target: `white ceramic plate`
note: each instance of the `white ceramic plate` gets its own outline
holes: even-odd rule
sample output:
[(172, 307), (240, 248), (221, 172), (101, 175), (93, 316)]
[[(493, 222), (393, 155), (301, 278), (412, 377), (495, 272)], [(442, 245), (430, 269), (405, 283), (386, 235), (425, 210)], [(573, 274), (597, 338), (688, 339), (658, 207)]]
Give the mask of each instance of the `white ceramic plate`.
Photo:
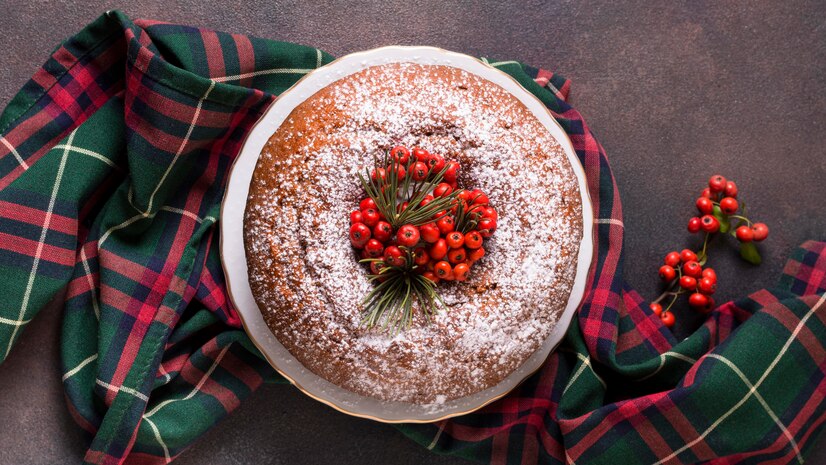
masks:
[[(552, 350), (560, 343), (583, 296), (593, 252), (592, 236), (593, 214), (584, 171), (566, 134), (540, 101), (505, 73), (472, 57), (431, 47), (385, 47), (345, 56), (308, 74), (276, 100), (251, 131), (232, 169), (221, 211), (221, 255), (231, 298), (240, 315), (247, 333), (273, 367), (306, 394), (345, 413), (384, 422), (431, 422), (471, 412), (503, 396), (540, 368)], [(251, 180), (260, 153), (266, 142), (295, 107), (324, 87), (343, 77), (369, 67), (394, 62), (410, 62), (457, 67), (499, 85), (519, 99), (539, 120), (563, 147), (577, 176), (582, 197), (583, 235), (579, 251), (576, 277), (568, 304), (558, 324), (540, 348), (519, 368), (497, 385), (478, 393), (436, 406), (425, 406), (400, 402), (387, 402), (353, 393), (329, 382), (306, 369), (279, 343), (266, 324), (257, 306), (248, 281), (248, 271), (243, 240), (243, 218)]]

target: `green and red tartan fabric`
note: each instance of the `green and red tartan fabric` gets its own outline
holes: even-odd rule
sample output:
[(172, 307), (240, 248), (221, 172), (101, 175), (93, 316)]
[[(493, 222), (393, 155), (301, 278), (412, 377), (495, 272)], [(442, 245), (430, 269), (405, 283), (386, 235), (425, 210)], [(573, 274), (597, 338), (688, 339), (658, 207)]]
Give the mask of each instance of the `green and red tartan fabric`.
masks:
[[(306, 73), (332, 60), (330, 56), (314, 48), (145, 20), (133, 22), (119, 12), (109, 12), (60, 46), (0, 115), (0, 361), (5, 360), (24, 327), (49, 300), (66, 288), (62, 342), (63, 380), (71, 415), (92, 437), (84, 462), (95, 464), (157, 464), (171, 461), (265, 381), (281, 381), (250, 343), (228, 301), (218, 255), (218, 214), (228, 169), (252, 125), (277, 95)], [(679, 343), (623, 281), (623, 223), (619, 196), (604, 152), (579, 114), (565, 102), (570, 83), (557, 75), (511, 62), (495, 63), (543, 101), (567, 131), (586, 170), (596, 215), (596, 254), (584, 303), (564, 342), (542, 369), (511, 394), (478, 412), (436, 424), (399, 426), (403, 432), (431, 450), (498, 464), (571, 463), (583, 464), (800, 463), (826, 421), (826, 309), (826, 242), (808, 242), (794, 252), (777, 287), (720, 306), (696, 333)]]

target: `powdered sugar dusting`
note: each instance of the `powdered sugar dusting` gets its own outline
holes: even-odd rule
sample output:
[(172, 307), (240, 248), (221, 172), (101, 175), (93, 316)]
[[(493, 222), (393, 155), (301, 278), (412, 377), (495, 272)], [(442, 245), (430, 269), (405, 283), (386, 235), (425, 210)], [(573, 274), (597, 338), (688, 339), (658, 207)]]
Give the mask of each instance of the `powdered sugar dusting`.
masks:
[[(528, 358), (549, 335), (565, 307), (574, 279), (581, 230), (581, 206), (576, 177), (561, 147), (528, 110), (502, 88), (456, 68), (405, 63), (372, 67), (336, 82), (298, 106), (265, 146), (254, 174), (245, 219), (245, 238), (252, 290), (268, 324), (283, 345), (307, 368), (332, 382), (358, 393), (387, 400), (437, 404), (486, 389), (502, 380)], [(412, 328), (394, 336), (361, 326), (361, 301), (372, 287), (348, 240), (349, 214), (364, 195), (356, 175), (395, 144), (418, 145), (461, 163), (460, 184), (484, 189), (499, 214), (498, 230), (485, 244), (487, 255), (473, 267), (467, 283), (439, 284), (439, 290), (448, 307), (435, 316), (429, 325), (419, 313)]]

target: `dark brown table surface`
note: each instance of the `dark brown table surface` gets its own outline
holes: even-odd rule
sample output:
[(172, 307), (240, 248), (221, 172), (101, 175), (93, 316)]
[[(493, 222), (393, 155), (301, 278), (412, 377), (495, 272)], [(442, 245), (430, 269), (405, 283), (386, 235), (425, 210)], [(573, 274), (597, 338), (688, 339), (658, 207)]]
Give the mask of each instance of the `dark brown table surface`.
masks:
[[(770, 224), (772, 235), (763, 247), (765, 264), (755, 268), (739, 262), (733, 248), (715, 248), (712, 258), (720, 276), (719, 302), (774, 284), (791, 249), (806, 239), (826, 239), (826, 50), (826, 2), (691, 2), (683, 5), (661, 2), (524, 2), (524, 6), (494, 1), (452, 3), (429, 0), (314, 5), (300, 1), (169, 0), (155, 4), (142, 0), (107, 2), (107, 8), (119, 8), (134, 18), (151, 18), (313, 45), (336, 55), (391, 44), (433, 45), (493, 59), (515, 59), (560, 72), (573, 80), (572, 103), (582, 112), (609, 155), (623, 201), (626, 232), (626, 279), (649, 299), (657, 292), (656, 270), (665, 252), (688, 245), (685, 223), (693, 213), (693, 200), (710, 174), (719, 172), (736, 180), (752, 215)], [(177, 464), (420, 463), (465, 463), (459, 459), (433, 455), (388, 426), (345, 416), (304, 396), (291, 386), (265, 386), (178, 459)], [(57, 303), (46, 308), (30, 325), (0, 372), (0, 464), (78, 463), (85, 449), (85, 439), (67, 413), (61, 390), (58, 342), (61, 309)], [(58, 43), (104, 12), (100, 2), (91, 0), (0, 0), (0, 109), (4, 106)], [(686, 316), (679, 322), (678, 335), (687, 335), (698, 322)], [(826, 448), (813, 451), (810, 463), (826, 463)]]

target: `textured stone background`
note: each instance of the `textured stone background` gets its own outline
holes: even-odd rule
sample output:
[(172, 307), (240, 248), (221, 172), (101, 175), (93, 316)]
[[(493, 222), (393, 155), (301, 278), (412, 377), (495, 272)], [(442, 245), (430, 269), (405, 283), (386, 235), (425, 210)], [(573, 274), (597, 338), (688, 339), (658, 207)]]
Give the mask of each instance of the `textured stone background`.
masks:
[[(109, 8), (119, 8), (135, 18), (146, 17), (313, 45), (336, 55), (391, 44), (434, 45), (479, 56), (519, 60), (560, 72), (573, 80), (573, 103), (584, 115), (609, 155), (625, 206), (627, 280), (649, 298), (657, 291), (656, 268), (665, 252), (689, 244), (684, 227), (699, 189), (710, 174), (717, 172), (736, 179), (752, 215), (771, 225), (773, 235), (762, 247), (766, 263), (757, 269), (739, 262), (733, 248), (714, 247), (714, 264), (720, 275), (720, 302), (774, 283), (790, 250), (808, 238), (825, 238), (826, 223), (822, 205), (826, 195), (826, 3), (821, 1), (656, 3), (652, 2), (528, 1), (521, 8), (497, 1), (455, 2), (412, 0), (313, 5), (303, 1), (169, 0), (155, 4), (144, 0), (113, 0), (102, 6), (95, 0), (0, 0), (0, 107), (4, 106), (59, 42)], [(465, 463), (461, 460), (432, 455), (387, 426), (345, 416), (304, 396), (290, 386), (266, 386), (179, 459), (180, 464), (270, 463)], [(67, 413), (62, 396), (58, 363), (59, 306), (51, 305), (31, 324), (0, 372), (0, 463), (76, 463), (84, 452), (84, 438)], [(697, 322), (682, 316), (678, 333), (685, 336)], [(815, 450), (809, 463), (826, 463), (826, 449)]]

